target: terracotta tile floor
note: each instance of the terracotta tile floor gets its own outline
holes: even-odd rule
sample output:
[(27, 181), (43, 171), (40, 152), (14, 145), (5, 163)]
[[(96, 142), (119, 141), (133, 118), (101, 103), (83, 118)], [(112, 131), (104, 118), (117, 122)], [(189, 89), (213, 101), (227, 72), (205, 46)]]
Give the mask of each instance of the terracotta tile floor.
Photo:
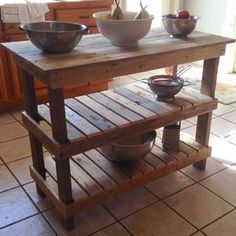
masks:
[[(200, 171), (190, 166), (146, 185), (107, 201), (103, 204), (81, 213), (76, 216), (76, 229), (70, 232), (66, 231), (60, 223), (60, 218), (57, 212), (47, 199), (42, 199), (37, 195), (34, 183), (30, 177), (28, 168), (31, 163), (29, 144), (27, 133), (21, 122), (20, 111), (0, 114), (0, 235), (14, 236), (59, 235), (92, 235), (97, 236), (158, 235), (162, 236), (175, 235), (193, 235), (197, 236), (204, 235), (222, 236), (235, 235), (236, 229), (236, 148), (236, 103), (231, 105), (219, 104), (218, 109), (214, 111), (211, 131), (210, 144), (213, 148), (212, 155), (208, 160), (206, 170)], [(111, 86), (122, 85), (150, 75), (156, 71), (146, 73), (124, 76), (113, 82)], [(194, 135), (196, 123), (196, 117), (182, 122), (182, 129), (189, 133)]]

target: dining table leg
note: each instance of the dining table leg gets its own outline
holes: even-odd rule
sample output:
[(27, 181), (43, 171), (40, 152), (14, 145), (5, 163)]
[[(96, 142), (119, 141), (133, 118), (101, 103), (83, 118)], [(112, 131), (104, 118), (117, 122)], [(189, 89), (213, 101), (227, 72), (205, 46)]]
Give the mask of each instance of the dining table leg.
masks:
[[(38, 123), (40, 121), (38, 113), (36, 96), (35, 92), (34, 81), (33, 76), (27, 72), (19, 68), (21, 79), (22, 90), (24, 98), (24, 104), (26, 113), (30, 116)], [(29, 137), (32, 155), (32, 159), (33, 165), (36, 171), (45, 179), (46, 177), (46, 172), (44, 163), (43, 148), (41, 142), (32, 135), (30, 131), (29, 132)], [(43, 192), (36, 183), (36, 189), (38, 193), (41, 197), (45, 197), (45, 195)]]
[[(52, 132), (54, 139), (61, 143), (65, 143), (68, 141), (67, 134), (65, 114), (64, 101), (64, 92), (63, 88), (54, 89), (48, 88), (48, 94), (51, 120), (52, 128)], [(55, 157), (55, 161), (57, 177), (58, 189), (59, 197), (62, 202), (66, 204), (69, 204), (73, 202), (72, 194), (71, 177), (69, 159), (69, 157), (66, 157), (59, 155)], [(74, 229), (74, 217), (62, 218), (63, 222), (67, 229)]]
[[(210, 58), (212, 59), (208, 59), (204, 60), (202, 79), (201, 88), (201, 93), (211, 97), (214, 97), (215, 93), (217, 78), (218, 68), (219, 62), (219, 58)], [(212, 116), (212, 112), (207, 112), (209, 113), (203, 114), (198, 116), (196, 134), (195, 140), (206, 146), (208, 146), (210, 134), (210, 129)], [(204, 170), (206, 165), (206, 159), (195, 163), (194, 166), (199, 169)]]

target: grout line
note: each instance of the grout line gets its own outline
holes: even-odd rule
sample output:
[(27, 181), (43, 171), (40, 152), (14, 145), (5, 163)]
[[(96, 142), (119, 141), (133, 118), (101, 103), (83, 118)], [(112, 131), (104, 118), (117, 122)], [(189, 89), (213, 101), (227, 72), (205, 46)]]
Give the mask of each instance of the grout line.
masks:
[(197, 230), (200, 230), (186, 218), (183, 216), (177, 211), (164, 201), (161, 200), (161, 202), (171, 209), (173, 210), (171, 211), (173, 211), (179, 216), (187, 222)]
[[(29, 199), (30, 201), (34, 206), (37, 210), (39, 214), (43, 215), (42, 216), (51, 228), (56, 235), (57, 235), (57, 234), (53, 227), (47, 219), (42, 213), (37, 205), (33, 200), (26, 190), (25, 190), (23, 186), (13, 172), (7, 165), (3, 160), (3, 162), (4, 164), (8, 170), (13, 176), (15, 178), (19, 185), (18, 187), (21, 188), (21, 189), (26, 195)], [(18, 222), (16, 222), (11, 223), (14, 224)], [(30, 218), (29, 216), (28, 218)], [(21, 219), (20, 221), (22, 221)]]
[(118, 223), (122, 226), (121, 227), (125, 229), (125, 230), (129, 235), (133, 236), (133, 234), (132, 234), (128, 231), (127, 231), (125, 227), (117, 221), (115, 222), (114, 222), (106, 226), (101, 228), (102, 229), (97, 230), (92, 233), (87, 235), (87, 236), (91, 236), (105, 229), (109, 228), (109, 227)]
[(9, 227), (13, 225), (21, 222), (31, 218), (32, 217), (39, 215), (43, 215), (39, 212), (36, 213), (21, 219), (13, 222), (2, 227), (0, 227), (0, 229), (3, 229)]
[[(198, 230), (201, 230), (206, 228), (210, 225), (221, 219), (232, 212), (235, 211), (235, 208), (231, 210), (219, 217), (209, 223)], [(205, 234), (203, 235), (207, 235), (203, 232), (201, 232)]]

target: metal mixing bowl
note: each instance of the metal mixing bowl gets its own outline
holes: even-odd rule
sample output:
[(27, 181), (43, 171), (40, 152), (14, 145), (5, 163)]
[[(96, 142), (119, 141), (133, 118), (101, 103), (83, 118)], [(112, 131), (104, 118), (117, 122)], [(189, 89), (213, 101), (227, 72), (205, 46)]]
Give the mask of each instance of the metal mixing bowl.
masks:
[(151, 150), (154, 145), (156, 136), (156, 132), (155, 131), (151, 131), (128, 139), (124, 139), (119, 141), (119, 142), (106, 145), (99, 147), (99, 149), (106, 157), (112, 161), (117, 162), (137, 161), (145, 157)]
[(57, 53), (68, 52), (72, 50), (80, 41), (82, 36), (89, 33), (89, 29), (85, 25), (67, 22), (53, 21), (48, 21), (44, 22), (39, 22), (23, 24), (20, 25), (19, 28), (25, 31), (30, 41), (37, 47), (43, 51), (47, 53)]
[(180, 91), (184, 84), (184, 79), (180, 78), (182, 77), (176, 77), (174, 80), (171, 75), (156, 75), (148, 78), (147, 81), (148, 84), (153, 93), (157, 95), (157, 100), (162, 101), (170, 101), (174, 100), (174, 95), (175, 95)]
[(192, 33), (196, 26), (198, 22), (199, 18), (198, 16), (190, 16), (190, 18), (188, 19), (177, 19), (168, 17), (168, 15), (163, 15), (162, 17), (162, 21), (165, 29), (171, 36), (181, 38), (181, 37), (185, 37), (191, 33)]

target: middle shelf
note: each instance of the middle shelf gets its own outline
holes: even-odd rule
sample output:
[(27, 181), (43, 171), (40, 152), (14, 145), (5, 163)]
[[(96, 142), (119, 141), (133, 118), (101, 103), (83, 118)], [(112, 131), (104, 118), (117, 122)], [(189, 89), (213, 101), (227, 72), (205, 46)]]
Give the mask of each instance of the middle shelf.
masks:
[[(23, 121), (33, 135), (38, 138), (47, 149), (47, 150), (55, 155), (71, 156), (95, 148), (104, 144), (110, 143), (122, 138), (134, 135), (161, 127), (201, 114), (214, 110), (217, 106), (217, 100), (202, 94), (194, 89), (187, 93), (181, 92), (176, 96), (173, 102), (158, 102), (147, 85), (141, 82), (136, 82), (126, 86), (91, 94), (65, 100), (65, 113), (67, 129), (68, 142), (63, 144), (58, 143), (52, 136), (51, 128), (49, 131), (43, 131), (38, 123), (25, 113), (23, 113)], [(50, 109), (48, 104), (43, 104), (38, 106), (38, 111), (41, 118), (51, 126)]]

